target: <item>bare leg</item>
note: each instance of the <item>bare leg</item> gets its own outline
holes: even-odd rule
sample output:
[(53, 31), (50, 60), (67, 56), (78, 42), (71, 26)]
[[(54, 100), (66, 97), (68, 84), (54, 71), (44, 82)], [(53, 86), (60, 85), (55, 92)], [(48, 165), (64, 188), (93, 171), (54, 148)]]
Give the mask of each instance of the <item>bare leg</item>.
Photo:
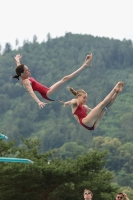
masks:
[(107, 108), (111, 107), (119, 93), (117, 93), (119, 92), (115, 93), (111, 100), (106, 106), (106, 108)]
[(103, 108), (103, 110), (101, 112), (94, 125), (95, 128), (97, 128), (101, 121), (107, 109), (111, 106), (113, 105), (111, 104), (113, 104), (115, 100), (118, 95), (118, 91), (117, 93), (115, 93), (111, 100), (106, 106), (107, 107)]
[(94, 124), (95, 130), (97, 128), (101, 121), (106, 111), (106, 109), (103, 109), (100, 114), (95, 123)]
[(106, 106), (107, 109), (108, 107), (109, 109), (110, 105), (111, 107), (114, 102), (119, 93), (122, 92), (123, 86), (124, 88), (124, 83), (122, 81), (119, 88), (119, 91), (115, 93), (111, 100)]
[(124, 86), (124, 84), (122, 81), (121, 84), (119, 86), (119, 91), (116, 92), (113, 96), (109, 103), (107, 104), (105, 108), (104, 107), (97, 119), (95, 123), (94, 122), (94, 127), (97, 128), (101, 121), (107, 109), (111, 106), (112, 106), (112, 105), (116, 99), (116, 98), (118, 95), (122, 90)]
[(101, 120), (105, 113), (105, 107), (110, 107), (113, 103), (115, 100), (117, 96), (117, 93), (121, 90), (122, 92), (122, 90), (121, 86), (123, 82), (118, 82), (116, 86), (113, 89), (102, 102), (97, 105), (82, 121), (84, 124), (90, 127), (94, 125), (96, 122), (97, 120), (97, 125), (99, 124)]
[(62, 78), (62, 79), (50, 87), (50, 89), (47, 93), (48, 98), (52, 99), (54, 100), (63, 88), (70, 82), (79, 75), (80, 75), (83, 70), (86, 69), (87, 65), (90, 64), (91, 64), (92, 56), (92, 54), (87, 56), (85, 61), (81, 67), (77, 70), (71, 74)]
[(94, 127), (97, 128), (101, 121), (107, 109), (111, 106), (113, 105), (111, 104), (113, 104), (115, 100), (118, 95), (118, 93), (119, 92), (115, 93), (110, 102), (107, 104), (105, 108), (104, 107), (100, 114), (95, 123), (94, 122)]

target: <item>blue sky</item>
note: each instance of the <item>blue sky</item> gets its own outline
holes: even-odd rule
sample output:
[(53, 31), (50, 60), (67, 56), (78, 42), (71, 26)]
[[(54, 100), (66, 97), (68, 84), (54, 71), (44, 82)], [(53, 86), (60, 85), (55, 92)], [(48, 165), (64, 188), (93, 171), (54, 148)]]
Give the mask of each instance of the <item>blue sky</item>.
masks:
[(46, 39), (47, 33), (50, 33), (52, 38), (62, 36), (67, 32), (83, 34), (90, 34), (95, 36), (106, 37), (123, 40), (124, 38), (133, 40), (133, 11), (132, 0), (73, 0), (0, 0), (0, 43), (3, 48), (6, 42), (8, 42), (13, 46), (15, 45), (15, 40), (18, 39), (20, 47), (22, 45), (24, 40), (32, 41), (33, 35), (37, 35), (39, 43)]

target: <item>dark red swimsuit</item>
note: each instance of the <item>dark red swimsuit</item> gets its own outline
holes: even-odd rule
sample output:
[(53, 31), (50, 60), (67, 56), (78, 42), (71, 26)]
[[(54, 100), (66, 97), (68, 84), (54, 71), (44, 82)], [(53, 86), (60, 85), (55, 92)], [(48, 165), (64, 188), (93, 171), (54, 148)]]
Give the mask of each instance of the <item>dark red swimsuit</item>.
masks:
[(36, 91), (40, 93), (42, 97), (50, 101), (54, 101), (55, 100), (49, 99), (47, 96), (47, 92), (51, 89), (43, 85), (38, 82), (33, 78), (30, 77), (29, 79), (28, 77), (29, 81), (33, 84), (31, 84), (33, 91)]
[(87, 115), (85, 107), (79, 104), (73, 115), (77, 115), (80, 123), (82, 126), (89, 130), (94, 130), (95, 126), (94, 128), (94, 124), (92, 127), (89, 127), (82, 123), (82, 119), (86, 117)]

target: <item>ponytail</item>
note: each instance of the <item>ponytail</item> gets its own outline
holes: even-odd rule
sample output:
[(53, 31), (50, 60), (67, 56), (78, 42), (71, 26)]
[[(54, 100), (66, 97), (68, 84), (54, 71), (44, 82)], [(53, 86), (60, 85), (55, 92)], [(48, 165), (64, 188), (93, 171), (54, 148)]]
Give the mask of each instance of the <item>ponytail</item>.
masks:
[(15, 78), (19, 80), (19, 75), (16, 75), (11, 78)]
[(11, 78), (15, 78), (19, 80), (19, 77), (21, 77), (21, 73), (25, 72), (24, 71), (24, 64), (19, 64), (21, 65), (17, 66), (15, 72), (16, 70), (16, 75)]
[(76, 96), (77, 96), (77, 91), (70, 87), (67, 88), (71, 91), (71, 93)]
[(81, 89), (77, 90), (77, 91), (70, 87), (67, 88), (71, 91), (72, 94), (76, 96), (77, 97), (82, 95), (80, 94), (88, 94), (83, 90)]

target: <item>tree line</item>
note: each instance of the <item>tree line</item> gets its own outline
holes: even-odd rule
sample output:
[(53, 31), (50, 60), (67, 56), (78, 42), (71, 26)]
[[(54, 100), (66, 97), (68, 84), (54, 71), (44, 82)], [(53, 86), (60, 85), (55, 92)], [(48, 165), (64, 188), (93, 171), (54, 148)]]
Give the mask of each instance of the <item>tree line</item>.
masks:
[[(52, 39), (49, 34), (47, 41), (39, 44), (36, 37), (33, 42), (25, 41), (22, 46), (13, 51), (9, 43), (3, 52), (0, 56), (0, 122), (1, 132), (8, 136), (10, 140), (15, 139), (17, 147), (21, 146), (21, 141), (19, 136), (21, 135), (25, 138), (41, 138), (40, 152), (46, 152), (55, 149), (59, 151), (59, 155), (65, 160), (67, 156), (73, 158), (73, 153), (83, 156), (84, 151), (90, 152), (91, 149), (97, 149), (101, 151), (107, 150), (108, 153), (106, 157), (107, 161), (106, 168), (114, 173), (116, 178), (113, 182), (122, 187), (128, 186), (133, 188), (132, 179), (132, 145), (133, 139), (132, 120), (133, 106), (132, 102), (133, 96), (132, 90), (133, 86), (133, 77), (132, 73), (133, 61), (133, 54), (132, 41), (128, 40), (121, 41), (113, 39), (96, 37), (89, 35), (83, 35), (66, 33), (65, 36)], [(64, 108), (59, 104), (58, 99), (67, 100), (74, 98), (66, 88), (61, 92), (57, 100), (53, 103), (49, 102), (44, 109), (39, 110), (37, 105), (22, 86), (21, 82), (11, 78), (15, 73), (15, 67), (14, 56), (19, 53), (23, 55), (22, 62), (30, 68), (32, 77), (49, 87), (64, 76), (76, 70), (83, 62), (87, 54), (92, 53), (93, 55), (92, 68), (89, 68), (69, 85), (76, 89), (83, 88), (88, 94), (88, 105), (93, 108), (97, 104), (106, 96), (118, 81), (122, 80), (125, 84), (124, 89), (112, 107), (108, 110), (99, 127), (94, 132), (89, 132), (80, 126), (71, 115), (71, 111), (69, 107)], [(42, 98), (38, 95), (40, 99)]]

